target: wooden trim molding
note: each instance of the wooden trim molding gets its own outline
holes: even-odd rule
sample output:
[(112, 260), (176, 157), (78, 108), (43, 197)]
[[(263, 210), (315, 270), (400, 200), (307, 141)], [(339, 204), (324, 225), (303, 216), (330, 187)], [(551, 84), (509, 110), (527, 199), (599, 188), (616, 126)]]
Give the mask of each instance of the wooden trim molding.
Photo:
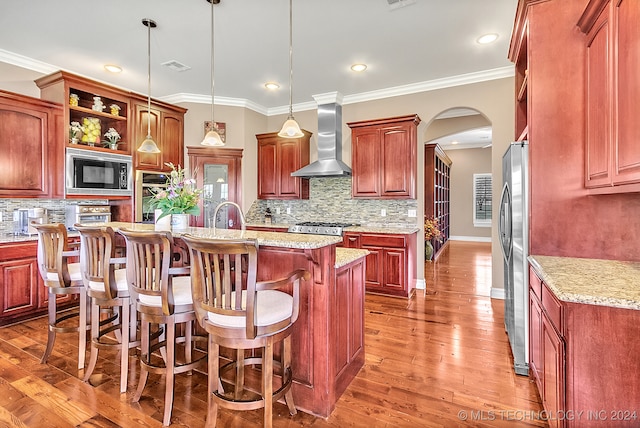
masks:
[(577, 25), (584, 34), (588, 33), (591, 29), (595, 23), (598, 17), (605, 8), (609, 2), (609, 0), (591, 0), (588, 4), (579, 20), (578, 19)]

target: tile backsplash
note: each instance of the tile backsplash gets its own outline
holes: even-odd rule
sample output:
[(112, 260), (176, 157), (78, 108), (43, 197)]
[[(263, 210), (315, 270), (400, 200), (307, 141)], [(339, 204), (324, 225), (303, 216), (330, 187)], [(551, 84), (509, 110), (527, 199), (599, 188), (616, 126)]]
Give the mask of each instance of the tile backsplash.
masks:
[(51, 223), (65, 223), (65, 213), (67, 205), (75, 205), (79, 203), (88, 204), (107, 204), (106, 200), (84, 200), (44, 199), (18, 199), (0, 198), (0, 212), (2, 219), (0, 222), (0, 233), (10, 233), (14, 231), (13, 213), (16, 209), (23, 208), (46, 208)]
[[(351, 177), (310, 178), (309, 200), (256, 200), (246, 214), (247, 223), (264, 223), (264, 215), (266, 208), (270, 208), (273, 216), (273, 223), (281, 223), (292, 224), (305, 221), (345, 222), (366, 225), (381, 225), (401, 227), (418, 225), (417, 218), (408, 216), (408, 210), (417, 210), (417, 200), (413, 199), (393, 200), (369, 199), (352, 199), (351, 194)], [(386, 216), (381, 215), (382, 210), (386, 211)]]

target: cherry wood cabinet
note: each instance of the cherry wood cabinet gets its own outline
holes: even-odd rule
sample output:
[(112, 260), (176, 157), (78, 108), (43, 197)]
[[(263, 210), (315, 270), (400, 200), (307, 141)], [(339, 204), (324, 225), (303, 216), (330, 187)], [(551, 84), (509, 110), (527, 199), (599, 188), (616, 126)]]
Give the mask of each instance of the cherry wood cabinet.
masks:
[[(181, 166), (184, 162), (184, 116), (186, 109), (156, 100), (151, 99), (151, 112), (147, 107), (147, 97), (128, 91), (94, 81), (63, 71), (59, 71), (36, 80), (43, 99), (57, 102), (65, 106), (63, 115), (64, 131), (61, 135), (63, 145), (69, 145), (68, 127), (73, 120), (82, 123), (86, 119), (96, 119), (100, 125), (99, 141), (105, 141), (104, 133), (110, 128), (114, 128), (121, 137), (116, 153), (133, 155), (133, 168), (154, 171), (167, 171), (171, 169), (164, 164), (170, 162)], [(151, 125), (151, 135), (162, 152), (158, 154), (138, 153), (137, 149), (146, 136), (148, 120)], [(86, 141), (79, 144), (83, 149), (114, 152), (111, 148), (103, 148), (100, 143), (91, 148)], [(94, 96), (99, 96), (105, 107), (105, 111), (93, 110)], [(71, 94), (78, 95), (78, 105), (71, 105), (70, 98)], [(113, 104), (120, 108), (115, 115), (110, 109)]]
[(532, 265), (530, 269), (530, 309), (529, 346), (531, 375), (535, 380), (545, 410), (551, 415), (558, 415), (570, 410), (573, 414), (584, 413), (578, 418), (552, 418), (548, 420), (550, 427), (590, 427), (635, 425), (640, 419), (640, 410), (637, 405), (640, 401), (640, 391), (637, 387), (637, 373), (640, 368), (640, 344), (637, 339), (640, 322), (640, 310), (564, 301), (559, 300)]
[[(121, 154), (131, 154), (133, 148), (131, 137), (130, 105), (130, 93), (121, 89), (97, 82), (63, 71), (59, 71), (40, 78), (35, 81), (40, 90), (42, 99), (59, 103), (63, 105), (63, 117), (64, 131), (60, 135), (62, 147), (68, 146), (79, 147), (89, 150), (114, 152)], [(106, 139), (103, 135), (111, 128), (115, 129), (121, 137), (116, 150), (104, 147)], [(84, 130), (78, 143), (71, 145), (71, 139), (68, 131), (71, 122), (78, 122)], [(99, 97), (105, 109), (94, 109), (95, 97)], [(116, 112), (112, 113), (110, 106), (117, 106)], [(76, 97), (75, 102), (70, 101), (72, 94)], [(89, 131), (88, 121), (93, 121)]]
[(452, 161), (441, 148), (438, 144), (426, 144), (425, 148), (424, 169), (425, 173), (424, 177), (425, 183), (425, 201), (424, 212), (426, 218), (432, 218), (437, 220), (439, 228), (442, 233), (439, 240), (433, 238), (432, 243), (434, 249), (434, 260), (436, 259), (441, 250), (448, 241), (450, 234), (450, 170), (452, 165)]
[(577, 24), (586, 35), (585, 94), (586, 99), (585, 172), (585, 187), (595, 189), (593, 193), (613, 193), (636, 192), (640, 190), (640, 129), (637, 125), (637, 114), (640, 109), (640, 83), (637, 76), (640, 59), (640, 3), (633, 0), (591, 0)]
[(134, 140), (138, 145), (146, 138), (149, 121), (151, 134), (161, 152), (157, 154), (134, 152), (134, 168), (149, 171), (168, 171), (172, 169), (165, 164), (169, 163), (184, 166), (184, 115), (187, 111), (183, 108), (162, 104), (154, 100), (149, 111), (146, 100), (139, 99), (134, 102), (135, 116), (135, 123)]
[(61, 105), (0, 90), (0, 148), (3, 172), (0, 176), (0, 197), (24, 198), (33, 197), (52, 198), (61, 196), (63, 192), (63, 178), (64, 164), (64, 151), (61, 144), (61, 137), (63, 133)]
[(363, 317), (365, 292), (365, 259), (361, 258), (349, 264), (336, 269), (336, 279), (333, 291), (334, 311), (332, 326), (333, 334), (338, 344), (332, 363), (336, 381), (336, 389), (339, 396), (345, 390), (351, 381), (355, 367), (360, 368), (364, 363), (364, 321)]
[(417, 126), (420, 122), (420, 118), (416, 114), (405, 116), (357, 122), (352, 122), (347, 124), (352, 130), (352, 198), (381, 199), (416, 199), (417, 143)]
[(417, 233), (409, 234), (386, 234), (360, 233), (346, 232), (343, 237), (343, 246), (349, 248), (359, 248), (368, 250), (365, 267), (365, 277), (366, 291), (369, 292), (402, 297), (409, 297), (412, 293), (415, 286), (416, 270), (415, 248)]
[(258, 199), (309, 199), (309, 180), (301, 177), (292, 177), (291, 173), (309, 164), (309, 150), (311, 133), (303, 129), (304, 136), (296, 139), (283, 138), (274, 133), (260, 134), (256, 135), (258, 147)]

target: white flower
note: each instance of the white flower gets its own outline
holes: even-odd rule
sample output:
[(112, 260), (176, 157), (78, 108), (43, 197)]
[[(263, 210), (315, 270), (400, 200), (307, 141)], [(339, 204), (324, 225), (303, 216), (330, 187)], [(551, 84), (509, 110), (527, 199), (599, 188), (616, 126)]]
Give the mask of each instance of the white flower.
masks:
[(112, 143), (116, 143), (120, 138), (120, 136), (118, 132), (113, 128), (109, 128), (107, 132), (103, 135)]
[(70, 127), (69, 130), (71, 138), (75, 138), (79, 133), (83, 132), (83, 128), (80, 124), (79, 122), (75, 121), (70, 123)]

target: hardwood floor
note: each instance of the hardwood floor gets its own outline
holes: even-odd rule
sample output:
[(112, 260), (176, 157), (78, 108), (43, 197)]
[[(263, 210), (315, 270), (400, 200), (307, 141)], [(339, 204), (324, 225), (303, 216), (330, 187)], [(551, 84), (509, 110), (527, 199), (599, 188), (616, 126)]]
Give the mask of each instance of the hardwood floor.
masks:
[[(530, 378), (515, 375), (503, 322), (503, 300), (490, 300), (491, 276), (490, 244), (451, 241), (438, 260), (426, 267), (427, 291), (420, 290), (410, 299), (367, 295), (365, 304), (366, 352), (365, 366), (342, 396), (331, 416), (326, 421), (301, 412), (291, 418), (284, 404), (277, 403), (274, 409), (274, 427), (451, 427), (460, 426), (493, 427), (547, 426), (546, 422), (538, 419), (542, 407), (533, 382)], [(46, 318), (41, 318), (0, 329), (0, 427), (161, 427), (163, 406), (163, 379), (152, 374), (139, 404), (130, 402), (137, 385), (139, 363), (132, 354), (128, 393), (119, 395), (119, 366), (116, 354), (103, 350), (90, 385), (81, 381), (82, 372), (77, 370), (77, 341), (73, 335), (59, 335), (48, 364), (38, 363), (46, 343)], [(191, 376), (177, 375), (172, 426), (203, 427), (206, 410), (206, 375), (195, 373)], [(261, 427), (262, 411), (236, 412), (220, 410), (218, 420), (218, 427)]]

